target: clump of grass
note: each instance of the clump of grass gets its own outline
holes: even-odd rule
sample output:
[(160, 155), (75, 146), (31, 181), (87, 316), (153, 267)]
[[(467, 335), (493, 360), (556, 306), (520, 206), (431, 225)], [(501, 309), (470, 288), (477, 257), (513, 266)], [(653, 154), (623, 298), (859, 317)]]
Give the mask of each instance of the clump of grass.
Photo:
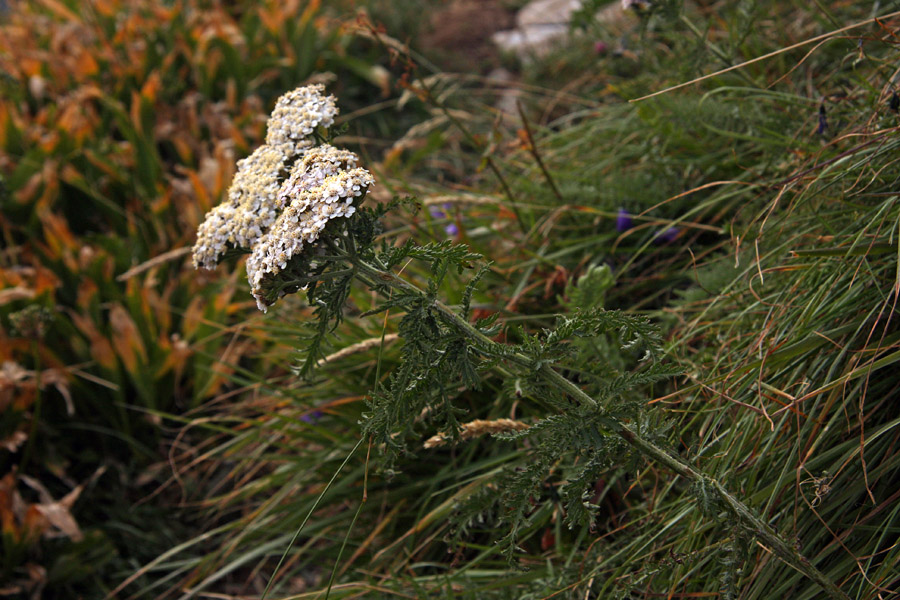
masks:
[[(896, 229), (900, 215), (892, 190), (899, 174), (893, 156), (896, 124), (884, 129), (876, 124), (887, 116), (884, 101), (891, 96), (882, 92), (832, 143), (833, 149), (773, 188), (768, 201), (741, 232), (741, 243), (752, 246), (735, 269), (732, 256), (708, 262), (699, 276), (712, 284), (716, 270), (728, 269), (737, 275), (714, 294), (699, 287), (688, 291), (677, 314), (685, 320), (672, 333), (693, 375), (687, 389), (671, 400), (673, 409), (685, 412), (677, 428), (691, 434), (682, 438), (717, 472), (728, 473), (754, 490), (771, 521), (831, 563), (830, 573), (852, 594), (871, 598), (896, 586), (897, 553), (883, 535), (896, 525), (896, 489), (900, 464), (895, 445), (898, 412), (885, 400), (896, 393), (897, 381), (889, 374), (896, 359), (896, 300), (898, 288)], [(797, 577), (771, 565), (766, 577), (748, 582), (748, 594), (793, 593)], [(839, 169), (828, 168), (834, 155), (847, 158)], [(852, 143), (851, 148), (840, 153), (842, 143)], [(701, 342), (721, 339), (721, 345)]]

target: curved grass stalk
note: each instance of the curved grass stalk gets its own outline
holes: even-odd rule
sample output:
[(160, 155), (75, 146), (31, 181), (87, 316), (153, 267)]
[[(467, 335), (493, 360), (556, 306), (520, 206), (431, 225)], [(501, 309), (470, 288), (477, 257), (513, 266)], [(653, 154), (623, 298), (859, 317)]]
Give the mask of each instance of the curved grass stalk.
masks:
[[(320, 502), (351, 458), (362, 443), (364, 438), (361, 438), (353, 448), (335, 472), (331, 479), (322, 491), (308, 512), (302, 523), (295, 532), (288, 546), (284, 551), (271, 576), (268, 581), (260, 600), (265, 600), (269, 592), (271, 587), (274, 583), (277, 575), (303, 529), (318, 506)], [(329, 592), (333, 581), (333, 573), (332, 579), (329, 583)]]

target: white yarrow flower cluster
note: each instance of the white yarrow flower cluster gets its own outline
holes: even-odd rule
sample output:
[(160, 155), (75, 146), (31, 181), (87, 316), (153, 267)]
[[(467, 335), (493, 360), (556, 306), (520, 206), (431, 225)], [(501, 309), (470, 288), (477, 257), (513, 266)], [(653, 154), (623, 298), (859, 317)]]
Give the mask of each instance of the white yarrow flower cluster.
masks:
[(277, 148), (287, 153), (302, 153), (314, 145), (310, 137), (318, 127), (327, 128), (331, 126), (338, 112), (333, 96), (323, 96), (324, 85), (318, 84), (298, 88), (281, 96), (269, 118), (267, 128), (266, 145)]
[(195, 267), (213, 268), (229, 247), (251, 249), (247, 270), (252, 292), (263, 312), (272, 301), (267, 298), (267, 290), (287, 267), (289, 261), (315, 242), (331, 219), (350, 216), (355, 213), (354, 199), (363, 196), (375, 180), (368, 171), (358, 166), (358, 158), (354, 153), (327, 145), (315, 146), (313, 135), (317, 128), (331, 126), (337, 113), (334, 97), (323, 97), (324, 85), (311, 85), (289, 92), (280, 98), (268, 122), (267, 143), (240, 161), (226, 201), (209, 212), (199, 228), (193, 255)]
[(250, 248), (275, 220), (283, 205), (279, 205), (280, 173), (285, 167), (287, 157), (279, 151), (265, 145), (237, 163), (237, 170), (228, 193), (227, 201), (221, 204), (208, 213), (205, 220), (198, 229), (198, 239), (193, 251), (194, 267), (214, 268), (222, 254), (227, 250), (228, 246)]
[(281, 188), (281, 199), (286, 207), (267, 233), (254, 246), (246, 265), (252, 293), (256, 298), (260, 310), (266, 311), (264, 284), (276, 278), (287, 266), (288, 261), (303, 250), (305, 246), (315, 242), (330, 220), (340, 217), (350, 217), (356, 210), (352, 203), (354, 198), (361, 196), (375, 181), (368, 171), (357, 166), (357, 157), (354, 153), (324, 145), (312, 149), (303, 159), (295, 164), (290, 176)]

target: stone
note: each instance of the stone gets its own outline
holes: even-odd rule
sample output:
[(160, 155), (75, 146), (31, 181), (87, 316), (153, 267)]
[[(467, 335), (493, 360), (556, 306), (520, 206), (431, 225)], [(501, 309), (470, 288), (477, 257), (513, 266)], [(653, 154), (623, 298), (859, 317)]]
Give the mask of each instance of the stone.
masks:
[(535, 0), (522, 8), (516, 15), (516, 24), (519, 29), (525, 29), (531, 27), (550, 25), (561, 25), (567, 28), (574, 12), (581, 8), (582, 0)]

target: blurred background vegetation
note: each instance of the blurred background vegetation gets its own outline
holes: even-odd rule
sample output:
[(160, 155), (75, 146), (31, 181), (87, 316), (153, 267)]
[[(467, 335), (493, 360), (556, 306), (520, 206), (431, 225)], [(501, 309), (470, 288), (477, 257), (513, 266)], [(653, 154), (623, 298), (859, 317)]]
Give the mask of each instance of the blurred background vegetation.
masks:
[[(897, 397), (900, 200), (898, 196), (898, 81), (899, 7), (883, 2), (654, 2), (650, 9), (622, 11), (618, 2), (584, 2), (563, 42), (541, 55), (520, 57), (497, 50), (489, 34), (512, 27), (524, 1), (263, 1), (38, 0), (9, 2), (0, 18), (0, 402), (0, 596), (62, 598), (258, 598), (271, 582), (270, 597), (384, 597), (633, 598), (666, 597), (817, 598), (821, 590), (756, 544), (747, 544), (720, 515), (698, 516), (694, 491), (654, 464), (608, 465), (595, 478), (592, 521), (580, 528), (565, 528), (559, 491), (571, 474), (559, 469), (535, 491), (529, 528), (519, 534), (517, 563), (509, 564), (495, 542), (507, 534), (495, 482), (532, 461), (533, 446), (487, 438), (410, 453), (393, 474), (376, 470), (377, 447), (355, 453), (366, 394), (397, 364), (397, 314), (357, 319), (373, 302), (364, 289), (348, 300), (348, 316), (312, 382), (293, 374), (310, 310), (300, 297), (287, 298), (265, 317), (257, 312), (241, 268), (194, 272), (188, 256), (197, 225), (227, 190), (237, 161), (263, 142), (266, 116), (279, 95), (303, 83), (325, 82), (342, 109), (338, 142), (360, 153), (379, 181), (371, 201), (412, 196), (424, 209), (389, 215), (385, 235), (391, 243), (453, 239), (494, 261), (475, 295), (475, 313), (536, 332), (567, 311), (599, 305), (647, 315), (663, 327), (670, 359), (685, 375), (628, 393), (655, 414), (653, 426), (671, 447), (729, 486), (853, 598), (889, 598), (900, 585), (900, 410)], [(478, 392), (460, 390), (454, 401), (466, 420), (510, 418), (533, 423), (546, 409), (518, 399), (514, 383), (491, 371)], [(576, 361), (606, 361), (611, 372), (625, 371), (628, 359), (611, 341), (597, 340), (581, 349)], [(769, 54), (773, 56), (638, 103), (630, 100)], [(469, 275), (449, 279), (441, 294), (457, 302)], [(275, 568), (307, 514), (313, 515), (277, 573)], [(423, 416), (416, 447), (436, 433)]]

